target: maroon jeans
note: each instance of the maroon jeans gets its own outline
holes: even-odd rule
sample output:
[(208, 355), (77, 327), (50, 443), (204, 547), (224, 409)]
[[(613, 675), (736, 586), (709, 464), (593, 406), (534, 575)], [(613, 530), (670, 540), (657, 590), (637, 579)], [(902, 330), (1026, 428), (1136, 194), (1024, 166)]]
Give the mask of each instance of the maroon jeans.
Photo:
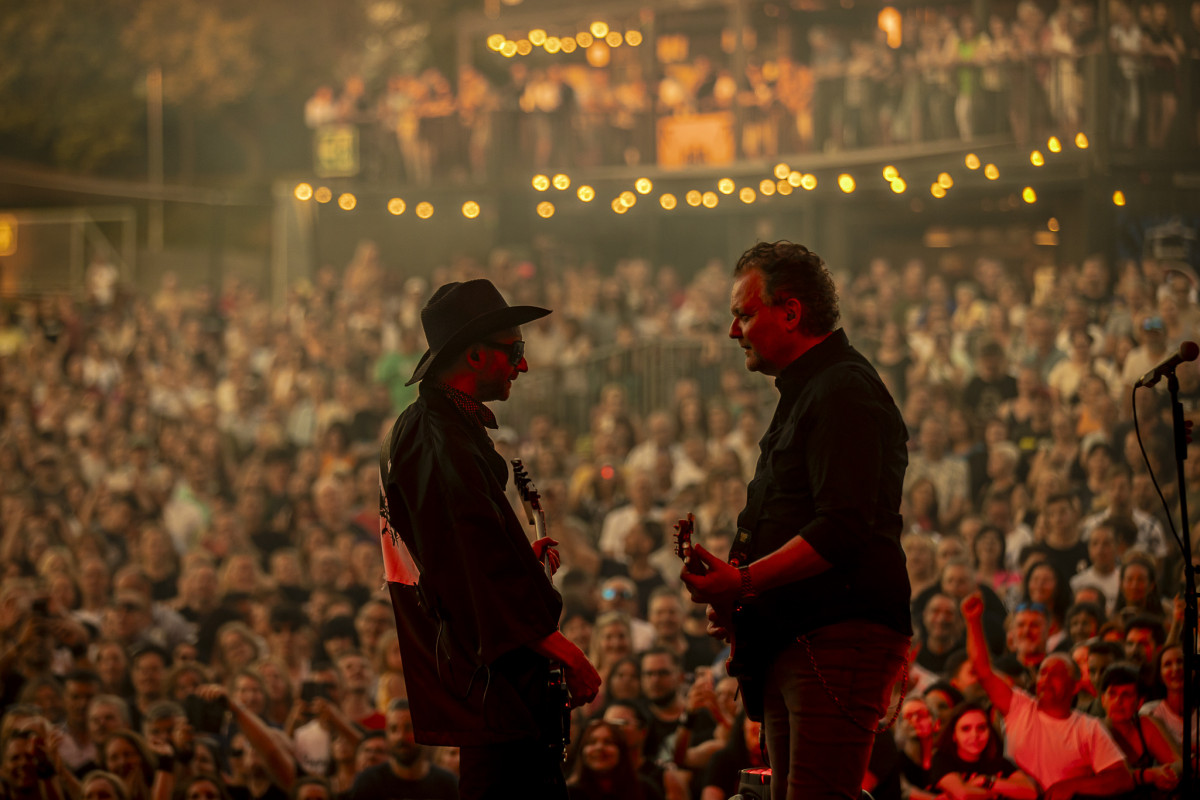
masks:
[(791, 644), (770, 666), (765, 685), (764, 726), (772, 773), (772, 800), (815, 800), (819, 798), (858, 799), (874, 741), (873, 729), (887, 709), (893, 684), (898, 678), (909, 647), (909, 638), (882, 625), (853, 619), (820, 628), (806, 635), (812, 651), (802, 641)]

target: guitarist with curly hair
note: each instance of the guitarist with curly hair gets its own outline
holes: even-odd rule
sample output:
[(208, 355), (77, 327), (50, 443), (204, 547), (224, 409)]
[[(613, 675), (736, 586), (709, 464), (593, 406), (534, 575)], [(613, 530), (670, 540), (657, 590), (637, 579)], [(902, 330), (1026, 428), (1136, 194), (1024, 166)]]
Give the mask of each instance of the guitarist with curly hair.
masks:
[(802, 246), (784, 241), (758, 244), (743, 255), (734, 269), (729, 336), (744, 350), (747, 369), (773, 377), (780, 396), (748, 490), (728, 564), (697, 545), (682, 574), (695, 601), (709, 604), (710, 634), (733, 641), (729, 672), (738, 677), (748, 715), (763, 722), (774, 800), (859, 797), (878, 721), (885, 716), (892, 686), (904, 664), (912, 632), (908, 605), (910, 590), (899, 540), (902, 526), (899, 508), (907, 456), (907, 430), (897, 407), (873, 366), (851, 346), (843, 329), (835, 327), (839, 316), (836, 287), (821, 257)]

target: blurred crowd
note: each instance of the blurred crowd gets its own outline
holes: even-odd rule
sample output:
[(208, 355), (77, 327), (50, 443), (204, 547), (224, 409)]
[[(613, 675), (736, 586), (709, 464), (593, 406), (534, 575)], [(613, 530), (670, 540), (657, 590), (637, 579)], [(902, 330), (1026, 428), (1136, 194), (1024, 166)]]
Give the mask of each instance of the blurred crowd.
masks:
[[(1096, 1), (1063, 0), (1052, 8), (1024, 0), (1011, 13), (971, 14), (916, 8), (903, 18), (903, 42), (893, 49), (881, 29), (813, 25), (794, 38), (788, 52), (774, 52), (765, 39), (750, 51), (744, 70), (735, 70), (729, 53), (684, 48), (651, 74), (631, 47), (614, 51), (611, 65), (591, 68), (582, 57), (551, 56), (562, 63), (511, 61), (488, 51), (498, 63), (463, 67), (455, 84), (436, 69), (367, 82), (356, 74), (337, 93), (331, 85), (318, 88), (305, 106), (305, 122), (314, 129), (343, 122), (359, 126), (364, 172), (371, 178), (427, 184), (434, 179), (487, 181), (506, 168), (551, 169), (656, 163), (659, 125), (707, 114), (726, 115), (735, 152), (723, 157), (700, 151), (679, 154), (685, 161), (727, 157), (754, 159), (780, 155), (934, 141), (965, 141), (1003, 133), (1026, 143), (1052, 134), (1072, 135), (1087, 123), (1109, 131), (1110, 144), (1121, 149), (1182, 147), (1200, 145), (1200, 2), (1113, 0), (1108, 31), (1100, 30)], [(1088, 119), (1086, 110), (1107, 107), (1109, 119)]]
[[(761, 763), (755, 724), (744, 719), (718, 643), (704, 635), (704, 612), (681, 592), (671, 534), (676, 519), (695, 513), (698, 543), (727, 553), (774, 400), (772, 383), (745, 372), (727, 335), (730, 264), (659, 266), (643, 260), (549, 268), (497, 249), (484, 264), (459, 258), (427, 277), (406, 276), (366, 241), (343, 268), (325, 268), (275, 306), (233, 277), (220, 287), (183, 288), (170, 274), (148, 295), (114, 282), (111, 267), (92, 265), (85, 294), (6, 300), (0, 312), (0, 683), (0, 785), (6, 797), (139, 800), (367, 796), (382, 774), (423, 787), (421, 796), (452, 796), (456, 751), (413, 743), (404, 678), (378, 544), (378, 442), (415, 390), (404, 385), (424, 349), (419, 312), (433, 288), (448, 280), (489, 277), (515, 302), (545, 305), (556, 312), (525, 329), (530, 367), (498, 414), (497, 449), (524, 462), (540, 491), (562, 556), (563, 632), (590, 655), (605, 680), (599, 700), (579, 713), (569, 767), (575, 797), (727, 797), (735, 792), (738, 769)], [(953, 746), (964, 714), (992, 732), (994, 754), (1019, 745), (998, 732), (964, 648), (963, 600), (982, 593), (984, 628), (997, 672), (1035, 693), (1034, 673), (1061, 653), (1074, 671), (1070, 706), (1112, 724), (1103, 683), (1111, 662), (1136, 675), (1137, 707), (1164, 732), (1151, 769), (1166, 765), (1182, 734), (1177, 489), (1170, 417), (1162, 387), (1131, 392), (1134, 381), (1181, 344), (1200, 337), (1196, 274), (1182, 262), (1085, 260), (1056, 267), (948, 256), (833, 266), (850, 341), (873, 360), (901, 407), (912, 437), (903, 512), (918, 645), (895, 729), (879, 736), (869, 779), (878, 799), (938, 791), (937, 750)], [(681, 343), (712, 356), (707, 376), (679, 378), (614, 372), (611, 353)], [(547, 412), (521, 413), (536, 383), (584, 401), (588, 412), (569, 424)], [(1194, 361), (1178, 368), (1182, 399), (1190, 413), (1200, 404), (1200, 374)], [(1192, 444), (1186, 466), (1190, 508), (1200, 508), (1200, 454)], [(643, 385), (669, 379), (653, 406)], [(1019, 768), (1044, 787), (1049, 779), (1016, 758)]]

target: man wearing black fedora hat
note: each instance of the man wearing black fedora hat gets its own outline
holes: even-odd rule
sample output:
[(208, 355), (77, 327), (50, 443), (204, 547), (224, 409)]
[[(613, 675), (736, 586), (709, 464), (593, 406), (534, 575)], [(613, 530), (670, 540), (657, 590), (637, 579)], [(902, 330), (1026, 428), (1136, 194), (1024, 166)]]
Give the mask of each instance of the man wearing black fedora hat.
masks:
[(416, 741), (461, 747), (460, 797), (567, 797), (561, 769), (561, 700), (556, 700), (549, 678), (551, 660), (562, 665), (572, 705), (587, 703), (596, 696), (601, 679), (583, 653), (557, 630), (563, 600), (547, 578), (539, 557), (558, 559), (542, 539), (532, 547), (505, 494), (509, 466), (495, 450), (486, 430), (498, 427), (485, 402), (507, 400), (514, 380), (528, 370), (520, 326), (551, 313), (535, 306), (509, 306), (489, 280), (448, 283), (437, 290), (421, 312), (428, 346), (409, 383), (421, 382), (418, 399), (401, 414), (381, 446), (381, 534), (387, 578), (395, 612)]

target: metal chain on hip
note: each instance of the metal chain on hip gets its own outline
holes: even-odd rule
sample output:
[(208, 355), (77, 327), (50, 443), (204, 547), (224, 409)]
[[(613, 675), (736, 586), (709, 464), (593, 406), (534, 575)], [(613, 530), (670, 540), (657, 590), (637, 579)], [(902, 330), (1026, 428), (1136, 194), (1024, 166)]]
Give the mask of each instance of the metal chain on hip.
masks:
[[(806, 635), (800, 635), (796, 640), (804, 644), (813, 670), (827, 695), (850, 722), (863, 731), (876, 735), (888, 730), (896, 723), (903, 701), (903, 695), (898, 701), (886, 725), (882, 727), (868, 727), (860, 723), (849, 711), (830, 687), (818, 666), (812, 648), (811, 643)], [(906, 654), (902, 661), (901, 685), (907, 688), (909, 673), (910, 660)]]

